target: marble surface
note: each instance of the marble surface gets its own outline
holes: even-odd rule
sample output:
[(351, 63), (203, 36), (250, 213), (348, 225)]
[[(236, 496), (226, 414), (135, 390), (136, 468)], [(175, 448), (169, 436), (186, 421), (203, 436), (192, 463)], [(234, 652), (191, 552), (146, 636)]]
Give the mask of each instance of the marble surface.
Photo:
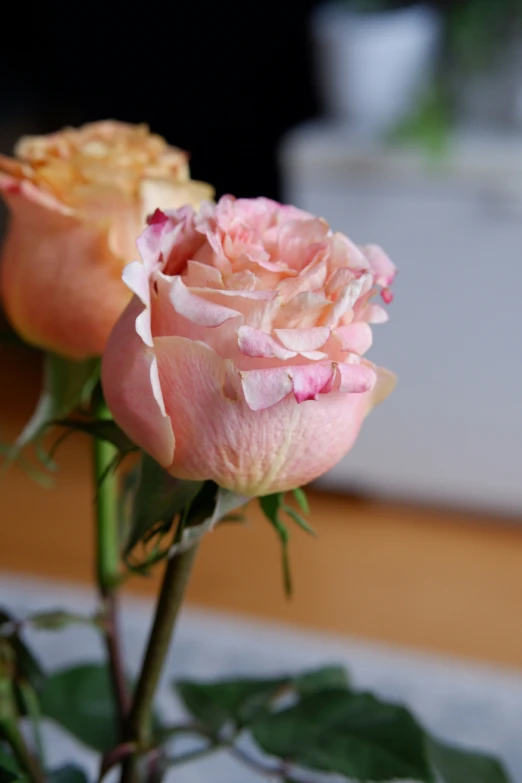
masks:
[[(221, 614), (188, 609), (182, 616), (159, 691), (158, 704), (161, 711), (172, 720), (181, 717), (182, 711), (168, 684), (176, 677), (210, 679), (222, 676), (267, 675), (297, 671), (330, 663), (342, 663), (348, 667), (356, 686), (374, 691), (382, 697), (409, 705), (432, 731), (449, 740), (496, 753), (502, 757), (516, 782), (522, 779), (522, 672), (503, 670), (365, 642), (347, 637), (328, 636)], [(30, 581), (5, 574), (0, 576), (0, 603), (22, 613), (65, 606), (72, 611), (90, 611), (95, 605), (92, 593), (75, 587), (40, 581)], [(72, 664), (102, 659), (102, 649), (96, 632), (91, 629), (74, 627), (60, 633), (32, 632), (29, 640), (37, 644), (41, 660), (48, 670)], [(251, 783), (263, 779), (220, 754), (177, 769), (167, 777), (174, 783)], [(128, 667), (131, 672), (137, 669), (150, 620), (150, 602), (133, 598), (123, 605), (122, 627)], [(76, 758), (95, 776), (96, 757), (56, 727), (49, 724), (44, 729), (49, 745), (49, 760), (52, 765)]]

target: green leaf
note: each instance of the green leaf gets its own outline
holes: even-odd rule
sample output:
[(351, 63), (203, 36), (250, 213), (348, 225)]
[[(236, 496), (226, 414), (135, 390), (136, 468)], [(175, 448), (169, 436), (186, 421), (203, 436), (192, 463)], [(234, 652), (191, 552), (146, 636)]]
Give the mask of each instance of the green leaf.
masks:
[(301, 766), (321, 771), (341, 774), (362, 782), (372, 781), (411, 780), (433, 783), (434, 779), (426, 750), (424, 733), (410, 713), (405, 708), (382, 702), (369, 694), (351, 692), (344, 689), (329, 689), (304, 695), (299, 703), (285, 710), (262, 717), (252, 728), (253, 737), (265, 752)]
[(427, 743), (429, 756), (443, 783), (510, 783), (511, 779), (501, 762), (494, 757), (484, 753), (456, 747), (445, 743), (430, 736)]
[(138, 450), (138, 448), (112, 419), (104, 419), (86, 420), (65, 418), (54, 421), (53, 424), (71, 430), (85, 433), (96, 439), (104, 441), (113, 444), (122, 454), (127, 454)]
[(276, 679), (252, 679), (228, 680), (215, 683), (199, 683), (188, 681), (177, 682), (175, 686), (187, 709), (197, 720), (216, 734), (228, 723), (232, 722), (237, 729), (250, 724), (257, 717), (266, 710), (267, 706), (283, 687), (288, 686), (289, 678), (278, 678)]
[(64, 418), (80, 405), (88, 403), (99, 378), (100, 359), (95, 359), (78, 362), (68, 360), (51, 353), (45, 353), (43, 387), (35, 410), (14, 444), (8, 450), (4, 464), (4, 469), (19, 457), (23, 449), (31, 443), (35, 443), (40, 458), (50, 470), (56, 467), (40, 446), (41, 440), (49, 424), (55, 420)]
[(348, 688), (347, 672), (341, 667), (332, 665), (308, 671), (296, 676), (282, 676), (275, 678), (253, 678), (233, 679), (207, 683), (199, 683), (191, 681), (182, 681), (174, 684), (188, 711), (201, 723), (216, 733), (228, 722), (232, 722), (238, 729), (249, 725), (274, 704), (274, 700), (279, 696), (292, 691), (297, 694), (306, 694), (332, 688)]
[(206, 481), (202, 489), (191, 504), (180, 539), (173, 544), (169, 551), (170, 556), (188, 549), (195, 545), (205, 534), (211, 530), (221, 521), (228, 517), (230, 513), (246, 504), (251, 499), (243, 495), (218, 487), (213, 481)]
[(37, 693), (41, 692), (45, 683), (46, 675), (37, 659), (30, 649), (16, 633), (10, 637), (9, 642), (14, 652), (16, 664), (16, 678), (26, 680)]
[(107, 666), (95, 664), (86, 664), (55, 672), (48, 676), (41, 698), (41, 707), (43, 715), (53, 720), (67, 730), (86, 745), (100, 752), (106, 752), (115, 746), (118, 740), (116, 713)]
[(292, 593), (292, 583), (288, 549), (289, 533), (286, 527), (280, 518), (280, 513), (283, 503), (283, 493), (277, 493), (265, 496), (259, 498), (260, 505), (264, 513), (276, 532), (280, 541), (281, 547), (283, 581), (285, 593), (289, 597)]
[(175, 516), (189, 506), (203, 486), (203, 482), (182, 480), (171, 477), (154, 459), (143, 453), (141, 461), (141, 472), (138, 486), (134, 500), (130, 533), (126, 548), (128, 554), (138, 542), (143, 539), (150, 530), (160, 523), (169, 529)]
[(17, 680), (26, 680), (37, 693), (42, 689), (46, 676), (39, 662), (26, 643), (23, 641), (18, 632), (16, 618), (3, 608), (0, 608), (0, 639), (4, 640), (11, 650), (15, 665), (14, 676)]
[(62, 630), (72, 624), (87, 624), (91, 625), (96, 624), (95, 620), (90, 617), (72, 614), (63, 610), (51, 610), (33, 615), (27, 618), (26, 622), (30, 623), (33, 627), (39, 630), (52, 631), (57, 631)]
[(335, 665), (320, 667), (319, 669), (310, 671), (298, 676), (294, 680), (294, 686), (298, 693), (303, 695), (333, 688), (340, 689), (348, 689), (350, 685), (348, 674), (344, 667)]
[(281, 508), (300, 528), (310, 535), (315, 537), (317, 534), (313, 527), (297, 512), (289, 506), (283, 504)]
[(47, 783), (87, 783), (88, 780), (86, 775), (78, 766), (71, 764), (67, 764), (52, 771), (47, 772), (46, 777)]
[(14, 783), (15, 781), (21, 783), (28, 783), (27, 777), (22, 773), (12, 755), (4, 748), (0, 744), (0, 783)]
[(299, 487), (293, 490), (292, 493), (300, 508), (303, 513), (308, 515), (310, 512), (308, 501), (305, 493), (303, 489)]
[[(284, 492), (264, 496), (259, 498), (261, 509), (275, 530), (281, 543), (282, 565), (285, 593), (289, 596), (292, 592), (291, 574), (290, 570), (288, 546), (290, 534), (285, 524), (280, 517), (283, 512), (289, 517), (302, 529), (309, 534), (316, 536), (315, 531), (307, 521), (295, 510), (284, 502)], [(303, 513), (308, 513), (309, 509), (305, 494), (300, 487), (292, 491), (295, 498)]]

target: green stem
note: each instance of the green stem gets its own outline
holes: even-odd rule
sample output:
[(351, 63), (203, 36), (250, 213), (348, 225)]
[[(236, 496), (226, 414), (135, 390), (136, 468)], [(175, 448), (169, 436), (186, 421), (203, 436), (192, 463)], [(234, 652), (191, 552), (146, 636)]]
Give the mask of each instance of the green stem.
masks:
[(23, 737), (15, 721), (8, 721), (0, 723), (0, 736), (4, 737), (11, 748), (16, 759), (22, 770), (28, 773), (29, 779), (32, 783), (43, 783), (44, 779), (41, 769), (33, 757), (28, 750)]
[[(105, 596), (118, 584), (120, 568), (120, 558), (118, 534), (118, 500), (116, 476), (111, 468), (118, 455), (118, 450), (111, 443), (94, 438), (94, 477), (96, 493), (95, 513), (96, 517), (96, 560), (97, 580), (101, 593)], [(108, 419), (110, 415), (105, 405), (100, 403), (96, 411), (97, 418)]]
[(20, 694), (25, 706), (27, 714), (30, 720), (32, 729), (34, 743), (41, 765), (45, 768), (45, 760), (44, 747), (42, 738), (41, 725), (42, 718), (39, 700), (37, 694), (29, 683), (25, 681), (18, 681)]
[[(112, 685), (116, 702), (122, 734), (128, 711), (128, 692), (121, 652), (118, 629), (118, 586), (120, 579), (120, 551), (118, 527), (118, 490), (117, 477), (113, 468), (119, 452), (116, 447), (105, 441), (94, 439), (93, 455), (96, 496), (95, 505), (96, 537), (96, 577), (102, 605), (104, 637), (109, 661)], [(94, 413), (98, 419), (110, 419), (110, 414), (104, 403), (99, 403)]]
[(19, 717), (14, 686), (15, 666), (14, 653), (8, 641), (4, 639), (0, 645), (0, 738), (5, 739), (11, 748), (14, 756), (22, 770), (28, 773), (29, 779), (32, 783), (43, 783), (43, 775), (39, 764), (32, 756), (26, 744), (18, 725)]
[[(190, 577), (198, 547), (195, 545), (188, 550), (178, 554), (168, 560), (164, 575), (154, 619), (147, 646), (129, 718), (127, 740), (136, 743), (140, 750), (147, 750), (151, 739), (151, 719), (153, 700), (176, 622)], [(121, 783), (129, 783), (137, 778), (135, 761), (131, 760), (124, 765)]]

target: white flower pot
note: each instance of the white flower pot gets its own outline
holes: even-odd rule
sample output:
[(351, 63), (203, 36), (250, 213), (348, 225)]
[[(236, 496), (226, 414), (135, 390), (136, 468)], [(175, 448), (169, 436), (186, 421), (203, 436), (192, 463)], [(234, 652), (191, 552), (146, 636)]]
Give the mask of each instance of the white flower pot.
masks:
[(388, 131), (412, 109), (419, 93), (428, 83), (432, 75), (440, 33), (439, 17), (433, 9), (421, 4), (393, 11), (354, 13), (340, 3), (327, 3), (316, 10), (311, 19), (318, 84), (326, 113), (340, 120), (349, 121), (353, 130), (375, 135)]

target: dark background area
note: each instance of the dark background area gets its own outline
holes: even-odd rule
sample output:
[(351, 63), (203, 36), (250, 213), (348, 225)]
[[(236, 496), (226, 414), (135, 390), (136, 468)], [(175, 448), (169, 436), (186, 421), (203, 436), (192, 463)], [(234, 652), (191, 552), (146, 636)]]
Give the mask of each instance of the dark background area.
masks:
[(35, 3), (29, 8), (22, 2), (2, 14), (9, 34), (0, 49), (0, 111), (4, 118), (9, 114), (23, 116), (30, 110), (37, 132), (49, 132), (58, 128), (106, 118), (147, 123), (171, 143), (190, 151), (192, 175), (215, 184), (218, 194), (229, 192), (242, 196), (265, 195), (277, 198), (279, 191), (275, 153), (277, 142), (285, 130), (319, 111), (313, 83), (307, 24), (313, 0), (265, 0), (261, 3), (219, 2), (117, 3), (106, 0), (89, 0), (85, 5), (57, 0), (47, 3)]
[[(214, 183), (219, 195), (227, 191), (239, 196), (280, 196), (276, 159), (277, 143), (287, 129), (321, 112), (314, 82), (308, 19), (318, 0), (265, 0), (258, 2), (193, 0), (126, 3), (109, 0), (90, 0), (81, 4), (64, 0), (9, 2), (1, 11), (3, 33), (0, 51), (0, 121), (29, 117), (31, 132), (47, 133), (62, 127), (107, 118), (148, 123), (153, 130), (192, 154), (192, 176)], [(438, 5), (446, 6), (450, 0), (437, 0)]]

